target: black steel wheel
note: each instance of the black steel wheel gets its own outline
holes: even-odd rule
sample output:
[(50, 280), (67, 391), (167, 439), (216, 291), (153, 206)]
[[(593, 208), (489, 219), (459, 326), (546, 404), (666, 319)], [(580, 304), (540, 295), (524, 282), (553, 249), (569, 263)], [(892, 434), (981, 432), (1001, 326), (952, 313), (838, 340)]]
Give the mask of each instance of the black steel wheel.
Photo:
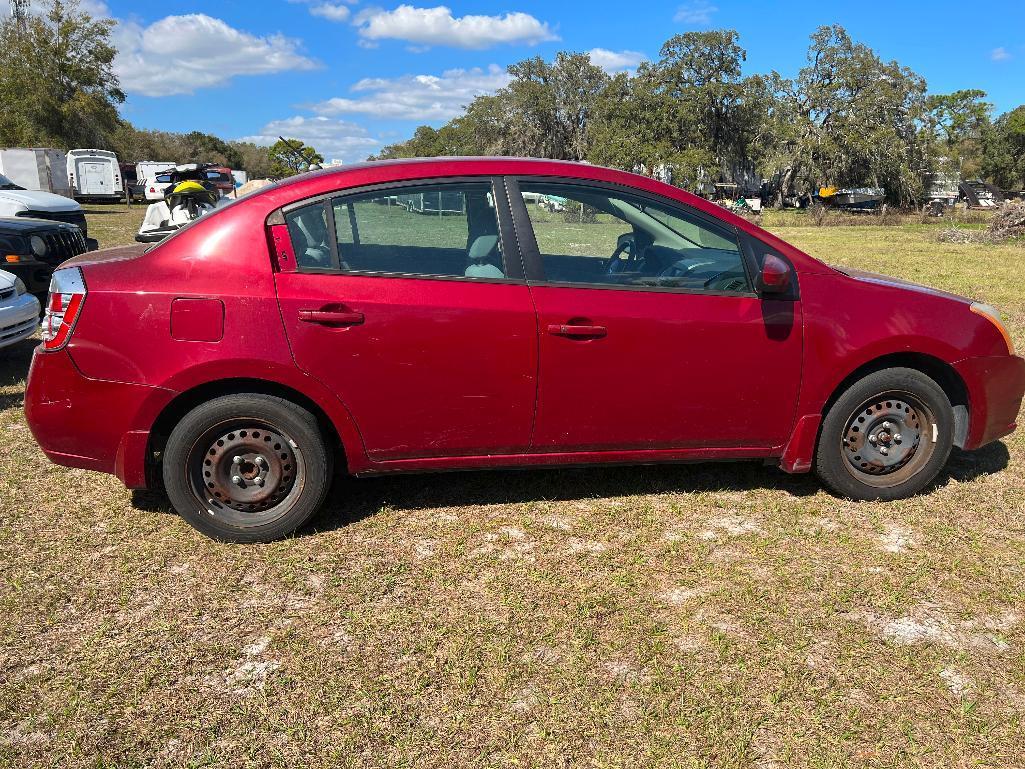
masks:
[(321, 506), (329, 488), (331, 461), (314, 415), (289, 401), (263, 394), (240, 394), (217, 398), (192, 409), (173, 430), (164, 452), (163, 473), (166, 490), (176, 510), (197, 529), (222, 541), (249, 542), (274, 540), (294, 532)]
[(884, 488), (899, 484), (916, 474), (927, 462), (937, 446), (932, 438), (937, 426), (930, 410), (915, 396), (906, 392), (893, 391), (882, 393), (861, 404), (850, 417), (842, 441), (848, 469), (856, 479), (873, 486)]
[(816, 455), (816, 471), (822, 481), (834, 491), (849, 498), (861, 500), (905, 498), (919, 492), (932, 482), (949, 457), (953, 442), (953, 412), (947, 396), (937, 383), (916, 369), (893, 368), (876, 372), (855, 383), (835, 401), (824, 419)]

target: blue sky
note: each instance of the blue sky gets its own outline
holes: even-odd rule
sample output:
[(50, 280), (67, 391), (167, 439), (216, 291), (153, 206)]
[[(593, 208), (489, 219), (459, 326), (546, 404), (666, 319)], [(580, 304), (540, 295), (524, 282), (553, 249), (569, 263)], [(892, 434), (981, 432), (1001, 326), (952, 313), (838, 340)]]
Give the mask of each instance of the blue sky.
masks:
[(393, 141), (404, 139), (421, 123), (441, 125), (475, 94), (501, 87), (507, 65), (536, 54), (550, 59), (558, 50), (595, 51), (593, 59), (610, 69), (633, 67), (643, 57), (654, 58), (668, 36), (689, 30), (728, 27), (737, 29), (748, 54), (746, 71), (795, 74), (804, 61), (809, 35), (818, 25), (840, 23), (857, 40), (869, 44), (885, 59), (895, 59), (925, 76), (933, 93), (973, 87), (987, 91), (999, 114), (1025, 101), (1025, 2), (1012, 2), (985, 9), (966, 2), (895, 3), (777, 2), (769, 0), (608, 3), (570, 0), (478, 0), (437, 5), (427, 0), (222, 0), (190, 1), (80, 0), (84, 8), (119, 19), (116, 39), (123, 54), (116, 65), (128, 97), (122, 113), (139, 127), (207, 131), (226, 138), (248, 138), (267, 143), (280, 131), (312, 142), (330, 159), (357, 160)]

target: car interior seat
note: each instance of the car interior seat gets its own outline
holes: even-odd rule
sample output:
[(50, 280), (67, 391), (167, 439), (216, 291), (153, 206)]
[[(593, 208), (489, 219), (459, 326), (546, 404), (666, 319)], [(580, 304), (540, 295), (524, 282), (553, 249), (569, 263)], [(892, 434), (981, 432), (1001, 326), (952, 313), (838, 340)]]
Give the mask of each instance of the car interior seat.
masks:
[(468, 250), (468, 256), (469, 264), (463, 274), (467, 277), (480, 277), (501, 278), (506, 277), (504, 273), (494, 262), (495, 258), (498, 253), (498, 234), (493, 235), (483, 235), (476, 238)]

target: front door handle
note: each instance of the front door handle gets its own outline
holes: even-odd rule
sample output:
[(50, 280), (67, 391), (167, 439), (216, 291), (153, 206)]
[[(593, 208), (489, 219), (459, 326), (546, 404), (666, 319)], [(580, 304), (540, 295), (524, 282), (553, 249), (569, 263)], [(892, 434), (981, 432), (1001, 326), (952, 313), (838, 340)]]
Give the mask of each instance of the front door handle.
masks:
[(548, 333), (554, 335), (580, 339), (601, 338), (607, 335), (607, 327), (596, 325), (552, 324), (548, 326)]
[(299, 320), (303, 322), (313, 323), (330, 326), (346, 326), (359, 325), (365, 322), (364, 314), (359, 312), (345, 311), (319, 310), (299, 310)]

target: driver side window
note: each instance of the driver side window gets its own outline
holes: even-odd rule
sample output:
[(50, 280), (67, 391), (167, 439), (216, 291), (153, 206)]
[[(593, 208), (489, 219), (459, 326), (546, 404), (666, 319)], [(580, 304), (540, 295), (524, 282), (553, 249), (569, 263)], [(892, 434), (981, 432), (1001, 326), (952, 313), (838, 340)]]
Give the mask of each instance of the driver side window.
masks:
[(521, 192), (535, 235), (546, 279), (552, 282), (673, 288), (720, 293), (750, 293), (752, 289), (735, 234), (727, 226), (717, 227), (678, 209), (653, 203), (645, 199), (594, 187), (553, 183), (520, 182)]

